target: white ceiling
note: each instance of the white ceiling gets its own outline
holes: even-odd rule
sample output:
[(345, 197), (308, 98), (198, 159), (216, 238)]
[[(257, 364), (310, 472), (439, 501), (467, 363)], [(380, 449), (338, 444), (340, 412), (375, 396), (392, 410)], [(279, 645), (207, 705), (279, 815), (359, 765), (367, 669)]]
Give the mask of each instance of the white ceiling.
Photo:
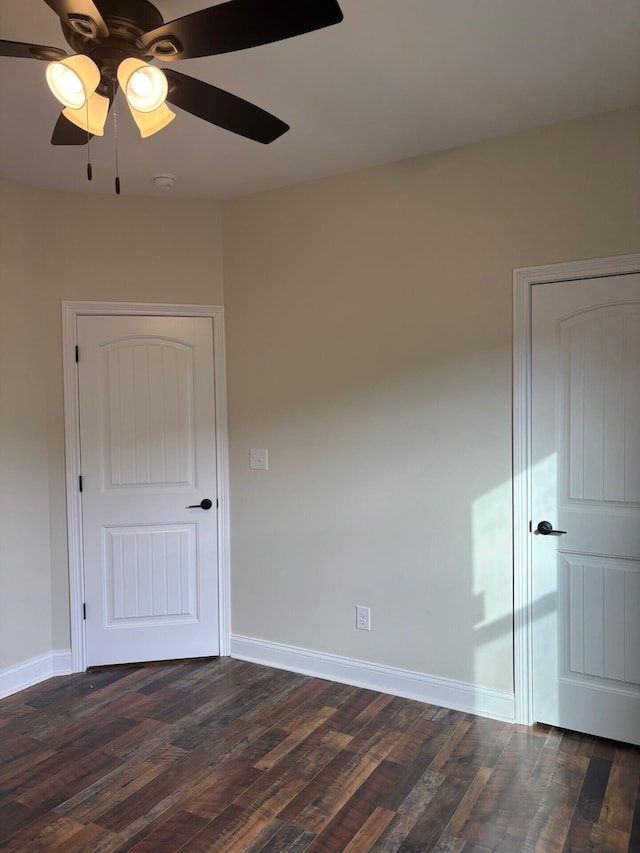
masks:
[[(178, 62), (172, 67), (239, 95), (285, 120), (292, 129), (267, 147), (229, 133), (181, 111), (169, 127), (147, 140), (140, 140), (120, 94), (118, 116), (118, 158), (123, 194), (158, 195), (151, 176), (169, 173), (177, 178), (175, 196), (227, 198), (424, 154), (530, 128), (640, 103), (640, 0), (339, 0), (345, 18), (341, 24), (285, 41), (230, 54)], [(60, 110), (44, 82), (45, 62), (0, 57), (0, 175), (35, 187), (75, 191), (113, 192), (115, 148), (113, 126), (91, 144), (94, 181), (86, 181), (86, 147), (51, 147), (50, 136)], [(56, 16), (42, 0), (0, 0), (0, 38), (68, 48)], [(204, 0), (156, 0), (165, 22), (214, 3)]]

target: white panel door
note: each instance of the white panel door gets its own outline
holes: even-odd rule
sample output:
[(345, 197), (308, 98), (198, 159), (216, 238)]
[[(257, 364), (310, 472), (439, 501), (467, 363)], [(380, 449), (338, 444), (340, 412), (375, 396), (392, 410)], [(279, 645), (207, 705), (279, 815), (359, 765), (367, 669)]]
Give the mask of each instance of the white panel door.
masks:
[(109, 316), (78, 317), (79, 379), (83, 546), (85, 581), (87, 662), (88, 666), (215, 655), (219, 652), (216, 496), (216, 458), (212, 323), (209, 318)]
[[(534, 717), (537, 721), (640, 745), (640, 274), (534, 285), (532, 299), (532, 505), (533, 675)], [(540, 522), (549, 522), (555, 532), (537, 531)]]

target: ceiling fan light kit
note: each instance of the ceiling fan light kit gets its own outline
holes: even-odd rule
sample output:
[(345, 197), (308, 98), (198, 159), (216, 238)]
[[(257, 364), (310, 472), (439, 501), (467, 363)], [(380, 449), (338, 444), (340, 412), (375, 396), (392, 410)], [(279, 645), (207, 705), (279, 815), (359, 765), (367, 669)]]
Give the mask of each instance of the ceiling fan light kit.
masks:
[(213, 124), (249, 139), (268, 144), (290, 129), (286, 123), (244, 99), (202, 81), (175, 71), (164, 72), (149, 63), (156, 60), (164, 62), (215, 55), (272, 43), (340, 23), (343, 15), (337, 0), (228, 0), (165, 23), (159, 11), (149, 0), (43, 0), (59, 17), (64, 37), (75, 53), (69, 57), (61, 48), (0, 40), (0, 55), (49, 61), (46, 77), (51, 90), (64, 107), (55, 127), (51, 141), (53, 145), (86, 145), (93, 135), (102, 135), (108, 112), (116, 97), (118, 86), (123, 89), (132, 116), (144, 139), (168, 125), (176, 117), (165, 101)]

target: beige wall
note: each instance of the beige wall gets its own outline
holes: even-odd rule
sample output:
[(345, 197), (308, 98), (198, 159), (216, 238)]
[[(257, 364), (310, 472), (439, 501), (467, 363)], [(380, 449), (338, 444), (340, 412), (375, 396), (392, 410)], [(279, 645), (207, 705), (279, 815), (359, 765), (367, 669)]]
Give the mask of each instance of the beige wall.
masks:
[[(224, 203), (222, 233), (219, 204), (199, 201), (153, 200), (40, 192), (0, 181), (0, 670), (69, 645), (60, 320), (61, 300), (223, 303), (221, 232), (224, 237), (224, 296), (227, 313), (231, 457), (232, 627), (235, 633), (509, 690), (512, 684), (511, 589), (511, 280), (513, 267), (640, 251), (640, 112), (628, 110), (496, 140), (479, 145)], [(268, 447), (271, 468), (265, 473), (248, 470), (249, 447)], [(373, 629), (369, 634), (354, 629), (356, 602), (372, 607)]]
[(37, 337), (44, 325), (45, 315), (39, 296), (42, 246), (33, 236), (40, 231), (39, 194), (11, 184), (0, 184), (0, 668), (49, 651), (52, 646), (52, 592), (50, 538), (47, 418), (45, 399), (47, 395), (46, 372), (42, 370), (42, 358)]
[(61, 336), (61, 300), (125, 301), (223, 304), (220, 209), (217, 203), (37, 192), (5, 181), (0, 186), (0, 670), (53, 650), (69, 648), (68, 581), (65, 496)]
[[(640, 112), (636, 109), (585, 119), (446, 152), (224, 203), (223, 214), (232, 512), (232, 629), (234, 633), (506, 690), (512, 689), (511, 398), (512, 270), (517, 267), (628, 253), (640, 250)], [(270, 464), (268, 472), (248, 470), (249, 447), (268, 447)], [(372, 607), (372, 632), (355, 631), (355, 603)]]

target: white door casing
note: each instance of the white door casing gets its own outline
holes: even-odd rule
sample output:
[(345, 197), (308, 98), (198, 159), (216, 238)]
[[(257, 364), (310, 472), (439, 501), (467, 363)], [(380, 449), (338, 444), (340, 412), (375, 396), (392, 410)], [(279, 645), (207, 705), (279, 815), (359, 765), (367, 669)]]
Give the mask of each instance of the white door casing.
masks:
[[(640, 273), (533, 286), (532, 299), (532, 529), (533, 715), (536, 721), (632, 743), (640, 743), (640, 489)], [(535, 528), (544, 520), (560, 532), (543, 535)]]
[[(87, 665), (141, 659), (159, 659), (229, 652), (228, 491), (223, 316), (221, 307), (92, 303), (63, 303), (68, 518), (73, 671), (82, 671)], [(169, 372), (168, 384), (184, 397), (191, 383), (213, 385), (215, 367), (215, 410), (212, 399), (187, 415), (193, 424), (182, 423), (182, 437), (167, 448), (164, 461), (161, 452), (139, 454), (138, 468), (133, 465), (134, 438), (107, 440), (107, 452), (90, 451), (85, 440), (83, 464), (100, 473), (101, 487), (98, 493), (88, 481), (81, 497), (77, 488), (80, 469), (80, 401), (74, 356), (77, 326), (104, 323), (134, 324), (116, 336), (122, 339), (99, 349), (105, 383), (110, 380), (114, 406), (118, 395), (114, 379), (124, 379), (119, 392), (133, 402), (134, 383), (154, 372), (157, 381), (161, 377), (160, 362), (163, 358)], [(100, 578), (100, 623), (109, 626), (109, 660), (96, 654), (95, 590), (84, 570), (82, 500), (89, 511), (86, 533), (87, 559), (94, 565), (103, 559), (109, 583)], [(193, 342), (180, 340), (180, 318), (198, 317), (196, 338), (208, 335), (208, 366), (189, 367)], [(108, 412), (87, 397), (82, 410), (83, 429), (99, 428), (108, 439)], [(152, 407), (162, 406), (163, 393), (137, 396), (135, 419), (151, 431), (152, 444), (162, 443), (161, 432), (154, 432), (142, 400)], [(218, 566), (218, 573), (202, 573), (195, 560), (203, 555)], [(212, 490), (213, 506), (210, 511), (185, 509), (205, 497)], [(154, 318), (170, 327), (160, 334), (158, 325), (148, 334), (139, 324), (154, 324)], [(165, 575), (164, 547), (174, 554), (173, 569)], [(136, 585), (129, 584), (130, 577), (122, 567), (140, 569)], [(131, 631), (138, 635), (143, 653), (131, 649)], [(91, 517), (96, 511), (105, 515), (105, 523), (92, 527)], [(131, 337), (142, 332), (146, 339), (131, 349)], [(170, 505), (167, 513), (158, 515), (158, 500)], [(119, 428), (129, 429), (134, 420), (118, 419)], [(85, 626), (91, 643), (92, 655), (87, 659)], [(80, 342), (80, 365), (88, 370), (90, 361), (82, 362), (82, 349), (88, 348)], [(150, 631), (153, 622), (164, 623), (164, 631)], [(82, 618), (82, 604), (87, 601), (87, 623)], [(143, 367), (136, 381), (135, 358)], [(194, 489), (195, 463), (200, 467)], [(116, 507), (128, 507), (120, 516)], [(191, 426), (193, 442), (186, 436)], [(166, 583), (157, 583), (161, 573)], [(167, 432), (175, 432), (176, 421)]]
[[(515, 640), (514, 653), (516, 721), (527, 725), (535, 721), (533, 702), (533, 632), (534, 628), (533, 553), (534, 536), (528, 528), (534, 519), (532, 486), (534, 458), (532, 452), (531, 393), (532, 369), (532, 294), (534, 286), (547, 282), (563, 282), (640, 272), (640, 254), (520, 269), (514, 271), (514, 362), (513, 366), (514, 386), (514, 480), (513, 485), (514, 507), (514, 614)], [(555, 543), (559, 537), (546, 537)], [(542, 519), (535, 518), (535, 524)], [(556, 522), (557, 517), (548, 520)], [(543, 537), (535, 537), (536, 542)]]

